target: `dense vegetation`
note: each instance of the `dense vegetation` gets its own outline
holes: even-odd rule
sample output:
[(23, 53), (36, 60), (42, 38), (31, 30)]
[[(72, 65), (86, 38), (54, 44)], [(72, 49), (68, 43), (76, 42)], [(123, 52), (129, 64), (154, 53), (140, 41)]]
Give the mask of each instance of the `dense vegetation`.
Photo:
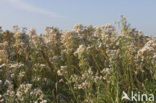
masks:
[(122, 15), (121, 21), (117, 23), (121, 31), (118, 33), (114, 26), (109, 24), (102, 26), (95, 27), (90, 25), (88, 26), (84, 26), (79, 24), (75, 26), (73, 30), (64, 32), (54, 27), (46, 27), (46, 33), (44, 34), (37, 35), (33, 28), (28, 34), (25, 28), (19, 30), (18, 26), (14, 26), (14, 31), (4, 31), (0, 28), (0, 103), (70, 103), (116, 103), (129, 102), (126, 100), (121, 101), (123, 91), (129, 94), (132, 91), (139, 91), (142, 93), (152, 93), (156, 95), (156, 38), (149, 36), (145, 36), (142, 32), (130, 27), (125, 18)]

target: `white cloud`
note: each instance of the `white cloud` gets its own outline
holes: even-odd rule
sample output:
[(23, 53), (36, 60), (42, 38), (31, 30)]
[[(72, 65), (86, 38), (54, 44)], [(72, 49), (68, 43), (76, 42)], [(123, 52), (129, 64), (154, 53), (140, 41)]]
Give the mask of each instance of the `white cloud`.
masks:
[(17, 8), (20, 9), (31, 12), (36, 13), (43, 14), (41, 15), (46, 15), (50, 17), (62, 17), (60, 16), (54, 12), (50, 11), (37, 7), (25, 2), (22, 0), (5, 0), (7, 1)]

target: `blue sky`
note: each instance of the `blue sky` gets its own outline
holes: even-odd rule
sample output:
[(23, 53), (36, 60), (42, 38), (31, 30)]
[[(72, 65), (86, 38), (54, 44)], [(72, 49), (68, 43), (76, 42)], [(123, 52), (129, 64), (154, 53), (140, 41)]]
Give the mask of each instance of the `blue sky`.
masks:
[(75, 24), (92, 25), (104, 25), (109, 23), (113, 24), (114, 22), (115, 21), (120, 19), (120, 15), (122, 14), (127, 17), (128, 22), (133, 26), (131, 27), (135, 27), (140, 30), (141, 30), (146, 34), (150, 34), (156, 36), (156, 0), (0, 0), (0, 26), (2, 26), (4, 30), (5, 29), (9, 29), (14, 25), (18, 25), (21, 27), (35, 28), (39, 33), (44, 32), (45, 26), (55, 26), (60, 28), (61, 29), (71, 29)]

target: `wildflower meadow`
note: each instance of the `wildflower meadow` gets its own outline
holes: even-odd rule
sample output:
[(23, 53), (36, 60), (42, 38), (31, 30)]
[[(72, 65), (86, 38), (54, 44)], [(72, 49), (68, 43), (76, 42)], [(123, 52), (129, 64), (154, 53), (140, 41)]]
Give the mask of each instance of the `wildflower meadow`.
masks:
[[(141, 31), (131, 27), (124, 16), (121, 16), (121, 20), (115, 23), (114, 25), (108, 24), (101, 26), (91, 26), (93, 25), (84, 26), (80, 24), (75, 25), (73, 29), (66, 31), (60, 30), (55, 27), (46, 27), (44, 34), (37, 34), (35, 29), (27, 30), (27, 28), (19, 28), (18, 26), (14, 26), (12, 31), (0, 29), (0, 103), (156, 103), (156, 81), (156, 38), (151, 36), (146, 35)], [(121, 99), (124, 95), (123, 92), (130, 96), (132, 91), (138, 94), (134, 98), (126, 99)], [(145, 93), (149, 95), (140, 95)]]

